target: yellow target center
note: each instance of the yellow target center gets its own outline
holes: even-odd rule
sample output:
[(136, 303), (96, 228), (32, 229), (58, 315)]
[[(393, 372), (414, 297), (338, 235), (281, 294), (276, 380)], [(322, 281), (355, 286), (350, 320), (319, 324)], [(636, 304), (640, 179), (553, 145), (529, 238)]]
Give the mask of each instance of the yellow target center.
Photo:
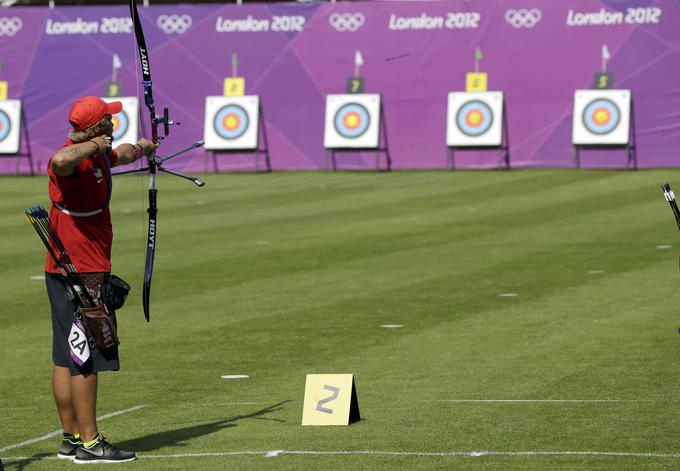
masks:
[(350, 129), (354, 129), (358, 127), (360, 123), (360, 117), (355, 113), (349, 113), (345, 116), (344, 121), (344, 123), (346, 127)]
[(233, 114), (230, 114), (225, 117), (224, 121), (224, 125), (226, 129), (232, 130), (236, 128), (239, 124), (239, 120), (237, 116)]
[(480, 125), (483, 119), (482, 113), (478, 111), (471, 111), (467, 116), (466, 118), (467, 124), (473, 127), (476, 127)]
[(593, 120), (596, 124), (601, 125), (603, 125), (609, 122), (611, 116), (608, 110), (601, 108), (596, 110), (593, 114)]

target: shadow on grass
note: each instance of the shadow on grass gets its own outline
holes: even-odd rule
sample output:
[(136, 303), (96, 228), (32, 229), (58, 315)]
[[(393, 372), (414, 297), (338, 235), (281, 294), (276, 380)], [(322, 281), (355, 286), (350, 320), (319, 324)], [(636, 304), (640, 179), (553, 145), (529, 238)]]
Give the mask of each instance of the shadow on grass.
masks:
[(146, 452), (155, 450), (166, 447), (179, 446), (186, 446), (188, 441), (194, 438), (201, 437), (218, 431), (224, 428), (236, 426), (238, 421), (249, 419), (253, 419), (270, 420), (280, 422), (284, 422), (284, 420), (264, 417), (266, 414), (280, 410), (285, 403), (290, 401), (283, 401), (248, 414), (240, 415), (212, 422), (153, 434), (134, 439), (121, 442), (117, 442), (114, 444), (124, 450), (132, 450), (140, 452)]
[[(56, 452), (54, 453), (43, 453), (34, 455), (21, 460), (13, 461), (4, 461), (4, 470), (9, 471), (22, 471), (26, 469), (31, 464), (42, 460), (46, 458), (56, 456)], [(3, 469), (1, 465), (0, 464), (0, 469)]]

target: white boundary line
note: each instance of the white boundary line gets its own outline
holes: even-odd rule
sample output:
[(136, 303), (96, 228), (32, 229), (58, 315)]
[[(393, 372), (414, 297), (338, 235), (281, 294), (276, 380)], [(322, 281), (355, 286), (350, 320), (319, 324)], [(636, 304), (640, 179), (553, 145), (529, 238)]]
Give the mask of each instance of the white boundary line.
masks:
[[(471, 451), (452, 451), (430, 452), (406, 451), (356, 450), (332, 451), (297, 450), (273, 450), (269, 451), (247, 451), (190, 453), (165, 455), (143, 454), (138, 456), (139, 459), (168, 459), (214, 457), (247, 456), (260, 456), (270, 458), (285, 455), (335, 456), (340, 455), (396, 456), (417, 457), (468, 457), (503, 456), (511, 457), (534, 456), (582, 456), (634, 458), (680, 458), (680, 452), (663, 453), (655, 452), (621, 452), (599, 451), (493, 451), (489, 450)], [(56, 455), (47, 457), (4, 457), (4, 462), (23, 461), (56, 460)]]
[(646, 399), (632, 400), (610, 399), (444, 399), (440, 400), (424, 401), (427, 402), (460, 403), (643, 403), (666, 402), (680, 402), (680, 400), (674, 399)]
[[(60, 428), (59, 430), (51, 432), (43, 436), (31, 439), (15, 444), (0, 448), (0, 452), (2, 452), (49, 439), (62, 434), (62, 430)], [(138, 410), (144, 408), (146, 405), (139, 405), (134, 407), (111, 413), (98, 417), (97, 420), (100, 421), (113, 417)]]

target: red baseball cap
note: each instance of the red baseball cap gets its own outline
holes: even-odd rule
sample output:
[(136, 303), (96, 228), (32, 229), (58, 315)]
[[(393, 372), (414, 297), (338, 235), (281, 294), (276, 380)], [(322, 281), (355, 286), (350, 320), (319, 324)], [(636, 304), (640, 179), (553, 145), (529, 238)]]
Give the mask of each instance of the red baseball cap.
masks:
[(69, 113), (69, 121), (76, 131), (82, 131), (99, 122), (105, 115), (109, 114), (113, 115), (122, 111), (122, 103), (118, 101), (108, 103), (98, 97), (92, 96), (86, 96), (78, 99), (72, 107)]

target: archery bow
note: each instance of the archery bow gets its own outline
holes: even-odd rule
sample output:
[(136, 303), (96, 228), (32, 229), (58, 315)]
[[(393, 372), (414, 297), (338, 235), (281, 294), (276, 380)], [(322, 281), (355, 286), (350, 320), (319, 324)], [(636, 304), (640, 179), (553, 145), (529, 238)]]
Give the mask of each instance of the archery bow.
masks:
[[(143, 309), (146, 320), (150, 321), (149, 303), (157, 233), (157, 191), (155, 181), (157, 172), (162, 171), (188, 180), (200, 187), (205, 184), (202, 180), (174, 171), (163, 168), (162, 164), (168, 160), (204, 144), (202, 140), (197, 142), (165, 158), (157, 158), (155, 150), (147, 156), (147, 166), (140, 169), (117, 173), (121, 174), (148, 171), (150, 180), (148, 197), (149, 201), (148, 218), (147, 244), (143, 290)], [(179, 125), (179, 122), (174, 122), (169, 119), (168, 107), (164, 107), (163, 116), (157, 116), (155, 109), (155, 105), (152, 92), (152, 86), (149, 56), (137, 7), (137, 0), (130, 0), (129, 4), (142, 71), (142, 85), (144, 92), (144, 102), (150, 113), (151, 133), (152, 142), (156, 143), (164, 137), (158, 136), (158, 126), (163, 124), (164, 136), (168, 136), (170, 125)]]

